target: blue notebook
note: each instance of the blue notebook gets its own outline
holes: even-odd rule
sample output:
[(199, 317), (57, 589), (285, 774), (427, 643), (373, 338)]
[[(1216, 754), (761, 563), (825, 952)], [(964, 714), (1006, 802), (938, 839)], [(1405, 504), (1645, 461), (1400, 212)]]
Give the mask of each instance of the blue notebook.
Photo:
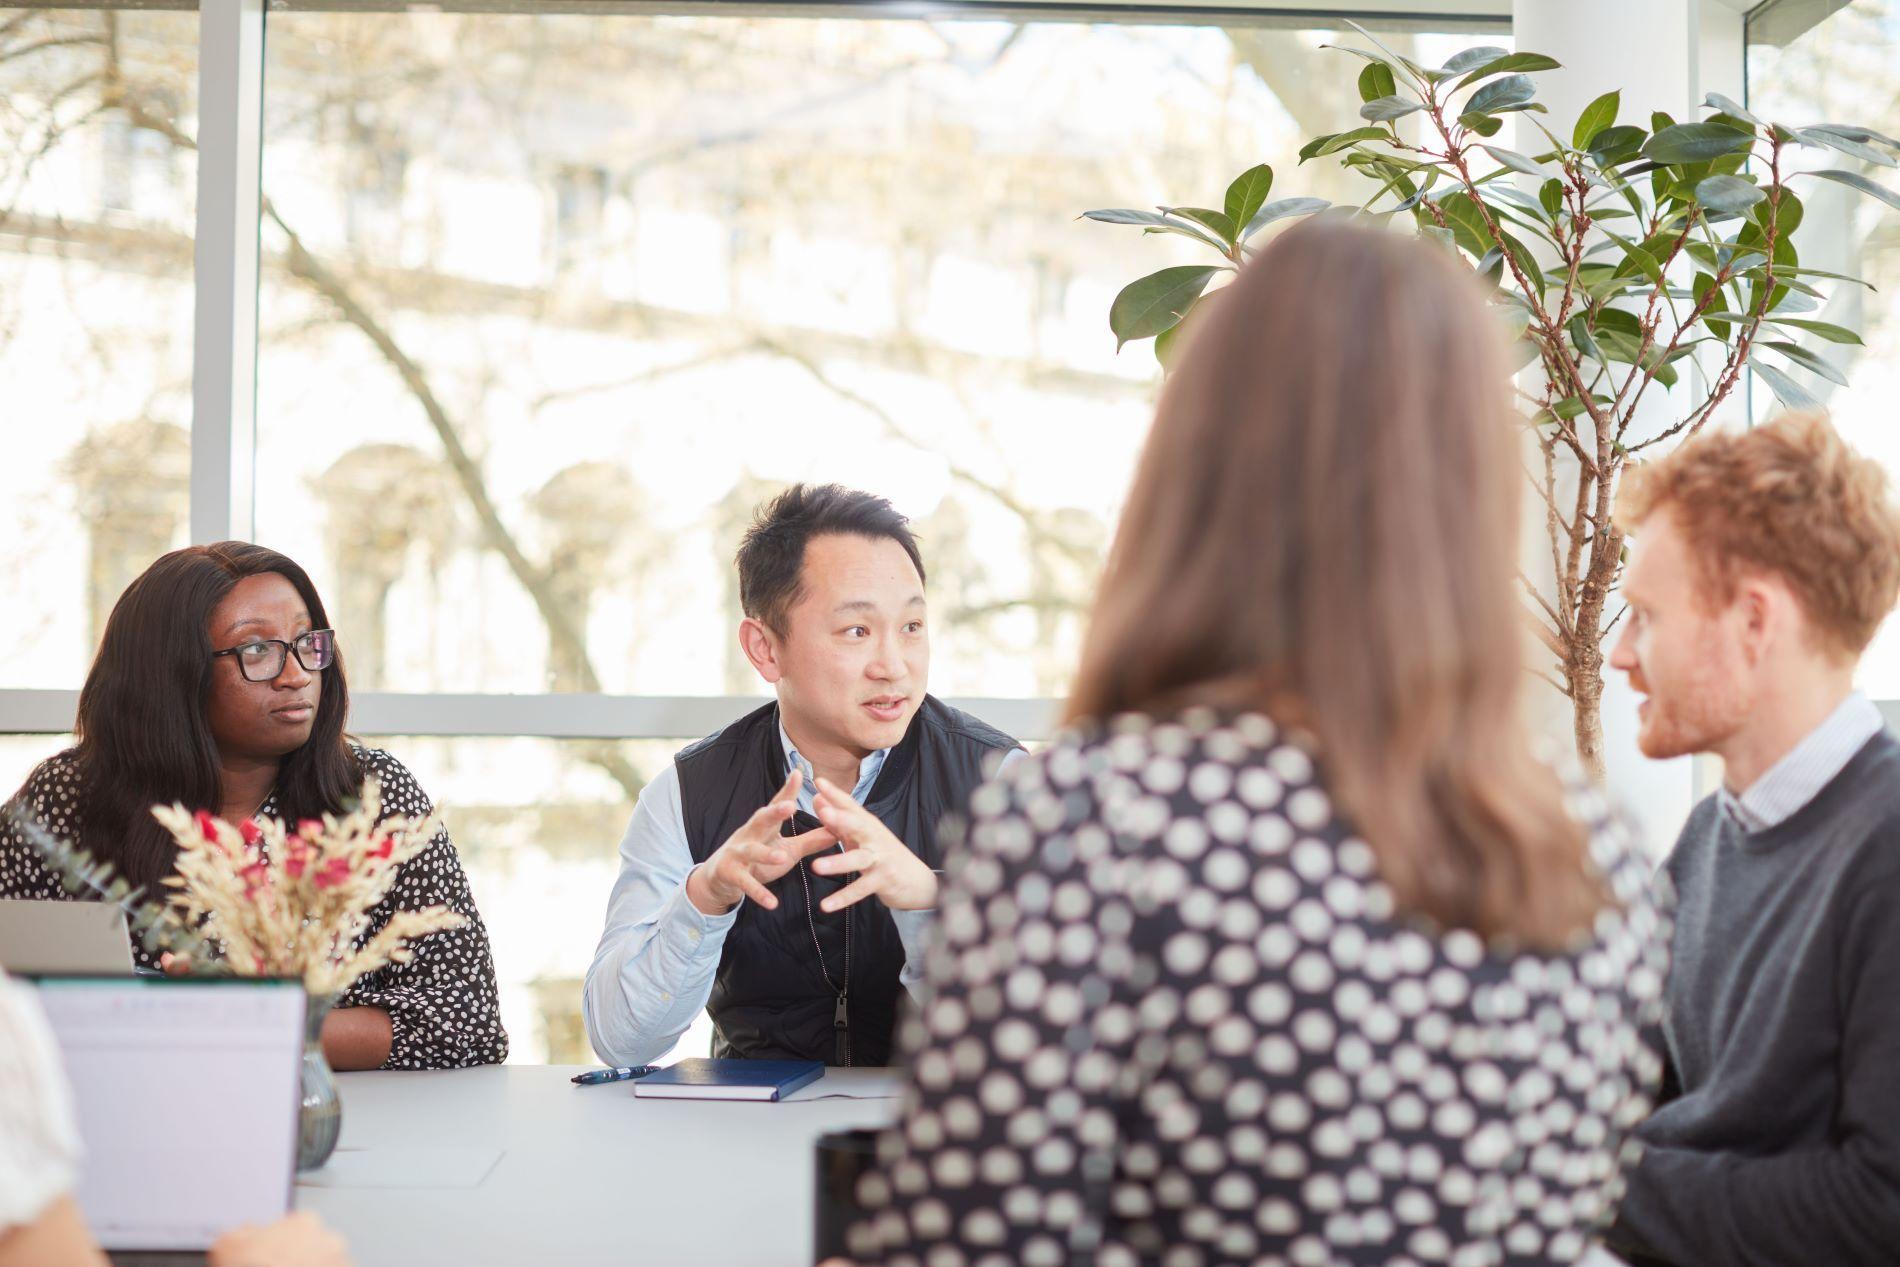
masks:
[(777, 1101), (823, 1076), (825, 1065), (816, 1061), (779, 1061), (689, 1058), (641, 1079), (635, 1085), (635, 1096), (641, 1098), (666, 1098)]

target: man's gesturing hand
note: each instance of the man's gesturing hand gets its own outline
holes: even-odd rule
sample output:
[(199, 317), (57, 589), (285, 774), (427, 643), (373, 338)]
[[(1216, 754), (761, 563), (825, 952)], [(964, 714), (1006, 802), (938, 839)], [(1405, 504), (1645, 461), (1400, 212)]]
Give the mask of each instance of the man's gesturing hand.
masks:
[(689, 901), (705, 915), (720, 915), (748, 896), (766, 910), (775, 909), (779, 901), (765, 888), (790, 871), (803, 857), (831, 846), (837, 838), (831, 830), (823, 827), (792, 837), (781, 836), (781, 826), (795, 814), (802, 773), (795, 768), (771, 801), (753, 814), (708, 860), (689, 873), (686, 890)]
[(812, 872), (825, 875), (856, 873), (860, 878), (820, 903), (822, 911), (835, 912), (874, 894), (889, 908), (900, 910), (930, 909), (937, 904), (938, 876), (901, 843), (882, 821), (829, 780), (820, 776), (815, 811), (828, 833), (844, 843), (846, 852), (813, 860)]

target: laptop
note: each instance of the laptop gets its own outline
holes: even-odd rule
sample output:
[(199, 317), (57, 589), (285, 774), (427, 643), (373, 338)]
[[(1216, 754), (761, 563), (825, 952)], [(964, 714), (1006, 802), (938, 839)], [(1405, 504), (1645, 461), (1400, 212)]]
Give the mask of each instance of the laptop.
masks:
[(293, 979), (44, 976), (28, 977), (48, 1018), (73, 1092), (83, 1151), (75, 1198), (94, 1236), (116, 1264), (197, 1264), (217, 1236), (240, 1225), (275, 1222), (291, 1207), (298, 1139), (305, 996), (301, 982)]
[(113, 975), (131, 974), (135, 970), (125, 913), (121, 908), (104, 902), (24, 899), (0, 899), (0, 964), (13, 974), (58, 973)]

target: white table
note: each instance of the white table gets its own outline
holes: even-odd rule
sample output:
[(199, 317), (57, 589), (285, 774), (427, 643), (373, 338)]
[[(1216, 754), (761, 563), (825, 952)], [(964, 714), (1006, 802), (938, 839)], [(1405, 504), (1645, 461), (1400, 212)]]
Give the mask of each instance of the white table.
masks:
[[(336, 1171), (355, 1170), (364, 1186), (317, 1187), (299, 1183), (296, 1205), (317, 1212), (347, 1239), (358, 1267), (610, 1265), (810, 1267), (813, 1236), (814, 1142), (825, 1131), (888, 1125), (898, 1110), (899, 1077), (883, 1070), (835, 1070), (780, 1104), (635, 1099), (632, 1082), (577, 1088), (568, 1081), (578, 1067), (504, 1066), (450, 1072), (345, 1074), (338, 1078), (344, 1108)], [(501, 1156), (479, 1181), (471, 1177), (497, 1149)], [(432, 1181), (462, 1186), (405, 1186)], [(885, 1098), (839, 1099), (839, 1093)]]

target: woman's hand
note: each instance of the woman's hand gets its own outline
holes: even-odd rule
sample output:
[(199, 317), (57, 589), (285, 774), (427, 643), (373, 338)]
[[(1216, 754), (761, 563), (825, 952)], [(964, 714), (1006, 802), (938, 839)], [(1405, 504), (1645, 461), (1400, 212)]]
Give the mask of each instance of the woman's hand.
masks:
[(212, 1245), (207, 1256), (208, 1267), (351, 1267), (345, 1244), (311, 1213), (297, 1212), (275, 1223), (260, 1227), (243, 1227), (225, 1234)]

